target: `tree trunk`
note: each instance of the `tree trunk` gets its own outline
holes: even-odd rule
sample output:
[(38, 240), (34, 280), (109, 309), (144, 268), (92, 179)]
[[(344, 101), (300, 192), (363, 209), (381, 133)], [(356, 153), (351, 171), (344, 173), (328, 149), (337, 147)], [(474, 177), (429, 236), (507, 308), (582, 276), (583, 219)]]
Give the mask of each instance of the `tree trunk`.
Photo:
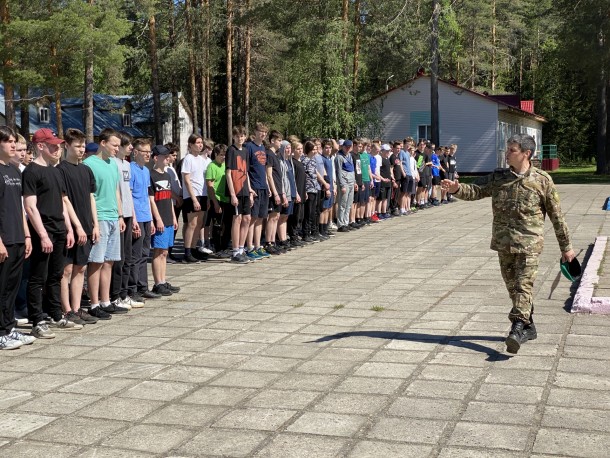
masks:
[(205, 87), (207, 96), (205, 108), (206, 110), (205, 123), (208, 136), (212, 137), (211, 126), (211, 96), (210, 71), (210, 46), (211, 24), (211, 12), (209, 0), (205, 0), (206, 12), (205, 49), (205, 59), (207, 63), (205, 71)]
[(603, 174), (607, 172), (608, 168), (608, 164), (606, 158), (607, 136), (608, 117), (607, 108), (607, 99), (608, 77), (602, 65), (601, 67), (598, 85), (597, 104), (597, 167), (596, 174)]
[(29, 90), (27, 85), (23, 84), (20, 87), (20, 95), (21, 103), (20, 101), (21, 120), (20, 131), (23, 136), (27, 139), (29, 139), (30, 122), (29, 113), (29, 104), (30, 106), (29, 97)]
[[(175, 145), (180, 146), (180, 130), (179, 107), (179, 93), (175, 73), (171, 79), (171, 93), (172, 115), (172, 141)], [(169, 17), (169, 47), (173, 49), (176, 44), (175, 15), (174, 0), (168, 0), (167, 4)]]
[(497, 44), (496, 35), (496, 0), (493, 0), (492, 5), (492, 29), (491, 33), (492, 35), (491, 70), (491, 90), (495, 92), (496, 86), (497, 73), (496, 70), (496, 48)]
[(470, 89), (473, 90), (475, 89), (476, 71), (476, 60), (475, 56), (476, 50), (476, 34), (473, 30), (471, 38), (471, 43), (470, 74)]
[[(5, 33), (3, 47), (9, 51), (3, 62), (3, 78), (5, 93), (5, 111), (6, 125), (12, 129), (16, 129), (16, 117), (14, 101), (14, 87), (12, 82), (12, 78), (9, 74), (11, 68), (13, 64), (10, 54), (11, 43), (8, 37)], [(8, 2), (7, 0), (0, 0), (0, 22), (2, 25), (2, 29), (4, 29), (6, 25), (10, 23), (10, 14)]]
[(151, 75), (153, 104), (154, 126), (155, 140), (156, 144), (163, 144), (163, 132), (161, 114), (161, 107), (159, 81), (159, 72), (157, 52), (156, 22), (154, 14), (151, 14), (148, 21), (149, 29), (149, 49), (150, 55)]
[(210, 96), (207, 92), (206, 83), (205, 70), (200, 76), (199, 83), (200, 87), (201, 101), (202, 126), (202, 137), (206, 138), (210, 137), (209, 132), (207, 128), (207, 98)]
[[(248, 24), (245, 27), (244, 50), (244, 77), (243, 100), (243, 120), (246, 131), (249, 132), (250, 114), (250, 85), (251, 63), (251, 40), (252, 30), (248, 20)], [(248, 12), (250, 8), (250, 0), (246, 0), (246, 8)]]
[[(93, 109), (94, 75), (94, 58), (93, 53), (89, 52), (85, 65), (84, 85), (83, 118), (83, 124), (87, 142), (89, 143), (94, 141), (94, 113)], [(93, 5), (94, 0), (88, 0), (89, 5)]]
[(227, 13), (226, 36), (226, 72), (227, 94), (227, 137), (230, 141), (232, 137), (233, 108), (232, 69), (233, 38), (233, 17), (234, 13), (233, 8), (233, 0), (227, 0)]
[(57, 137), (62, 138), (64, 137), (63, 123), (62, 119), (61, 104), (61, 90), (58, 85), (55, 89), (55, 107), (56, 117), (57, 133)]
[(198, 114), (197, 112), (198, 108), (197, 95), (196, 72), (196, 62), (193, 49), (195, 45), (193, 38), (193, 34), (191, 6), (191, 0), (185, 0), (186, 25), (188, 46), (189, 50), (189, 75), (191, 94), (191, 110), (193, 118), (192, 120), (193, 124), (193, 132), (198, 133)]
[(93, 58), (91, 55), (86, 62), (85, 71), (84, 103), (83, 112), (83, 123), (87, 142), (89, 143), (94, 141), (94, 114), (93, 107), (94, 103), (93, 96), (94, 81), (93, 62)]
[(354, 101), (357, 91), (358, 82), (359, 62), (360, 40), (361, 29), (360, 4), (360, 0), (355, 0), (354, 5), (355, 10), (354, 19), (354, 45), (352, 86)]
[(440, 145), (439, 132), (439, 106), (438, 83), (439, 57), (439, 31), (438, 31), (440, 12), (441, 7), (439, 0), (433, 0), (432, 30), (431, 37), (432, 63), (431, 61), (431, 140), (436, 146)]

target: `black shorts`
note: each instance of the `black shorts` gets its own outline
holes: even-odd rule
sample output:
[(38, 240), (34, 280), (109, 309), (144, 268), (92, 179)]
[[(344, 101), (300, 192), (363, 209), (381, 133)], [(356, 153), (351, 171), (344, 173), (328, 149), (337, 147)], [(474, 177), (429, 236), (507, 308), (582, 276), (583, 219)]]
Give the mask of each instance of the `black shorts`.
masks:
[(381, 183), (379, 182), (375, 182), (374, 185), (373, 193), (373, 197), (378, 198), (380, 193), (381, 185)]
[[(233, 216), (244, 215), (246, 216), (251, 214), (251, 209), (252, 209), (250, 200), (250, 196), (237, 196), (238, 204), (237, 206), (232, 206), (234, 210)], [(229, 202), (228, 206), (231, 206)]]
[(294, 208), (294, 201), (293, 199), (289, 199), (289, 203), (287, 207), (281, 206), (280, 213), (282, 215), (287, 215), (289, 216), (293, 214)]
[(269, 193), (268, 189), (258, 189), (254, 191), (258, 194), (254, 197), (254, 204), (251, 208), (251, 214), (253, 218), (266, 218), (268, 215), (269, 197)]
[(391, 187), (381, 187), (379, 197), (378, 195), (377, 200), (382, 201), (386, 200), (390, 197), (391, 193)]
[(83, 266), (87, 265), (90, 253), (91, 252), (93, 243), (92, 242), (91, 236), (88, 236), (87, 242), (82, 246), (80, 246), (75, 243), (73, 247), (68, 250), (66, 256), (66, 265), (71, 265)]
[(367, 203), (369, 199), (370, 195), (370, 183), (369, 183), (364, 182), (364, 190), (359, 191), (359, 198), (358, 202), (361, 203)]
[(360, 185), (356, 185), (354, 191), (353, 204), (358, 204), (356, 203), (360, 202)]
[(409, 176), (404, 176), (406, 177), (401, 178), (400, 185), (400, 192), (405, 193), (409, 193), (410, 185), (410, 184), (413, 180), (413, 178)]
[(418, 188), (427, 188), (429, 184), (429, 179), (428, 177), (424, 175), (420, 175), (420, 180), (417, 185)]
[(439, 185), (441, 180), (440, 176), (433, 176), (432, 179), (432, 184), (435, 186)]
[[(188, 213), (196, 213), (193, 206), (193, 201), (190, 197), (188, 198), (184, 198), (182, 207), (183, 219), (184, 222), (188, 222)], [(201, 207), (201, 211), (206, 211), (207, 207), (207, 196), (197, 196), (197, 199)]]
[(280, 213), (282, 206), (281, 202), (282, 200), (280, 196), (280, 204), (276, 204), (275, 202), (275, 198), (270, 196), (268, 200), (268, 213)]
[[(222, 219), (222, 213), (216, 213), (213, 203), (210, 200), (210, 207), (206, 214), (205, 222), (204, 227), (206, 227), (210, 226), (213, 220), (216, 219), (218, 223), (220, 223)], [(222, 211), (224, 211), (224, 207), (228, 204), (219, 200), (219, 204), (220, 206)]]

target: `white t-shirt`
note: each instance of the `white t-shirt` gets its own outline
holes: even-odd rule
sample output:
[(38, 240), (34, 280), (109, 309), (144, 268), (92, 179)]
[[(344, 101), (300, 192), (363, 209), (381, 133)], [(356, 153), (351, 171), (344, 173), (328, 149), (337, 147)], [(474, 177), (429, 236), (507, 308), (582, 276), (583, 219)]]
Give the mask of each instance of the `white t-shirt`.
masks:
[(207, 195), (205, 183), (205, 171), (207, 168), (207, 164), (205, 159), (201, 155), (195, 156), (191, 154), (187, 154), (182, 163), (182, 175), (183, 198), (191, 198), (184, 180), (184, 175), (188, 174), (190, 179), (191, 185), (195, 196), (205, 196)]

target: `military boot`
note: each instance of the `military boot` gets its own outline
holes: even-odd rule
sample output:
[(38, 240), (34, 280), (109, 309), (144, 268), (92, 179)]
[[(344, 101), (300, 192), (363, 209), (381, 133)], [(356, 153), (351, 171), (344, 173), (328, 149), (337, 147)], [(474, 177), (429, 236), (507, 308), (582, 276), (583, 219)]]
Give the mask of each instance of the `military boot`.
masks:
[(524, 342), (528, 340), (535, 340), (537, 337), (537, 333), (535, 325), (532, 319), (530, 317), (530, 324), (524, 326), (523, 330)]
[(507, 348), (507, 352), (512, 354), (516, 354), (520, 348), (521, 344), (527, 341), (527, 339), (524, 335), (524, 322), (520, 320), (517, 320), (513, 322), (511, 330), (508, 336), (505, 341)]

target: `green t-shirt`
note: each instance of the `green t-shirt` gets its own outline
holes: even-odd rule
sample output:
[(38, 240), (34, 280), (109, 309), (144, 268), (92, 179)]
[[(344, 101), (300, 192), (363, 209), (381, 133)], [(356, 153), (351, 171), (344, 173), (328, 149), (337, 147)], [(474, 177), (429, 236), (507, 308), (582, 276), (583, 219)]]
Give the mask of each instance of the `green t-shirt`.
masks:
[(214, 180), (214, 187), (215, 195), (216, 199), (220, 202), (230, 202), (226, 194), (226, 182), (225, 165), (224, 161), (221, 165), (217, 165), (216, 161), (212, 161), (207, 168), (205, 177), (206, 181), (210, 180)]
[(360, 153), (360, 157), (362, 174), (362, 181), (365, 182), (370, 182), (371, 180), (370, 169), (370, 156), (368, 153), (364, 152)]
[(118, 168), (116, 162), (112, 159), (104, 160), (95, 155), (91, 155), (82, 162), (91, 169), (95, 179), (96, 185), (96, 190), (94, 194), (98, 219), (100, 221), (115, 221), (119, 219), (117, 196), (117, 191), (120, 178)]

